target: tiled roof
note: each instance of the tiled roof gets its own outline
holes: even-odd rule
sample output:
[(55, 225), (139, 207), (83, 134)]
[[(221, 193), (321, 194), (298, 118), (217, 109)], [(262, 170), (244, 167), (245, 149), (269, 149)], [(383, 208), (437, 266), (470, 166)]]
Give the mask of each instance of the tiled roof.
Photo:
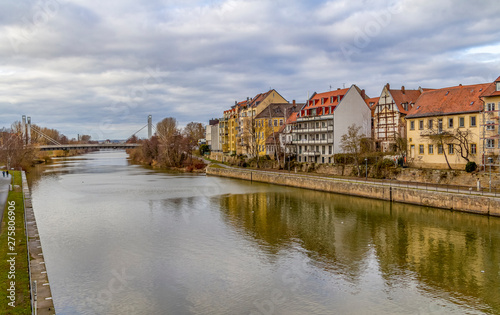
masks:
[[(389, 91), (394, 101), (398, 108), (399, 112), (406, 114), (409, 112), (419, 97), (422, 93), (420, 90), (406, 90), (403, 86), (401, 90), (391, 89)], [(405, 110), (402, 104), (404, 104), (405, 103), (409, 104), (408, 105), (408, 110)]]
[[(376, 97), (374, 98), (369, 98), (365, 99), (365, 101), (369, 108), (372, 109), (376, 106), (378, 102), (380, 97)], [(371, 104), (373, 105), (370, 105)]]
[(498, 77), (495, 81), (488, 86), (485, 90), (481, 96), (483, 97), (500, 96), (500, 91), (496, 91), (496, 82), (498, 82), (500, 81), (500, 77)]
[[(308, 109), (315, 108), (323, 106), (334, 106), (338, 105), (340, 101), (345, 95), (348, 92), (349, 88), (344, 89), (339, 89), (332, 91), (322, 93), (318, 93), (312, 96), (305, 105), (304, 109)], [(333, 102), (331, 101), (333, 96)], [(323, 100), (323, 105), (321, 101), (321, 100)]]
[(463, 86), (462, 85), (440, 89), (433, 90), (422, 93), (411, 110), (409, 112), (407, 118), (411, 118), (435, 116), (456, 114), (461, 113), (480, 112), (483, 108), (483, 104), (479, 97), (491, 83), (482, 84)]
[[(274, 118), (281, 117), (285, 118), (289, 117), (292, 113), (297, 111), (298, 110), (298, 106), (290, 103), (272, 103), (267, 107), (260, 113), (255, 117), (257, 119), (266, 118)], [(285, 113), (286, 115), (288, 117), (285, 117)]]
[[(296, 122), (297, 120), (297, 118), (298, 112), (293, 112), (288, 118), (286, 121), (286, 124), (291, 124)], [(299, 109), (299, 107), (296, 108)]]

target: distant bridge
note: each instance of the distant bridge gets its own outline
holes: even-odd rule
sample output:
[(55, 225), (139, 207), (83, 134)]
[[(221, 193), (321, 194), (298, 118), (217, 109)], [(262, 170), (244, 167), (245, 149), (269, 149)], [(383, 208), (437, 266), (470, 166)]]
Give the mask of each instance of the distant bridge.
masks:
[(42, 151), (65, 150), (89, 149), (130, 149), (135, 148), (140, 146), (140, 144), (134, 143), (100, 143), (96, 144), (69, 144), (47, 145), (43, 145), (36, 147)]
[[(84, 144), (63, 144), (48, 136), (31, 124), (31, 117), (27, 117), (23, 114), (21, 123), (22, 139), (25, 146), (29, 146), (32, 144), (31, 139), (32, 130), (33, 131), (40, 136), (53, 144), (47, 145), (41, 145), (39, 146), (35, 145), (38, 149), (42, 151), (65, 150), (90, 149), (129, 149), (141, 146), (140, 144), (134, 143), (106, 143)], [(152, 122), (152, 116), (148, 115), (148, 123), (133, 134), (129, 139), (148, 126), (148, 139), (152, 138), (152, 129), (156, 129)]]

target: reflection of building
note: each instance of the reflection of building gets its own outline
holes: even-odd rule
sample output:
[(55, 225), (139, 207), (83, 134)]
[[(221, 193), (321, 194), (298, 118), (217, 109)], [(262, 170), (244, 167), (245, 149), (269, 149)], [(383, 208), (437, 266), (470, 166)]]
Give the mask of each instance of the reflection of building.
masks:
[(332, 91), (313, 95), (299, 112), (293, 133), (293, 142), (297, 147), (298, 162), (332, 163), (334, 154), (341, 153), (340, 142), (342, 135), (346, 134), (349, 126), (353, 124), (361, 127), (361, 133), (370, 138), (371, 132), (371, 110), (365, 101), (369, 97), (366, 97), (364, 90), (360, 90), (356, 85), (352, 85), (349, 89), (340, 89)]

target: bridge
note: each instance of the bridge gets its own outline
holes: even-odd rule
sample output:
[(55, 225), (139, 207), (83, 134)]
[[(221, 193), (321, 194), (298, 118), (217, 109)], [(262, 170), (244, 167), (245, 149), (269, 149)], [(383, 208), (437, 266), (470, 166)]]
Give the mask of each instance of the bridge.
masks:
[(136, 143), (97, 143), (95, 144), (69, 144), (47, 145), (41, 145), (36, 147), (41, 151), (64, 150), (90, 149), (130, 149), (142, 146)]
[[(127, 143), (123, 142), (115, 143), (105, 142), (107, 143), (84, 143), (62, 144), (45, 134), (40, 130), (31, 124), (31, 117), (27, 117), (23, 114), (21, 123), (22, 137), (24, 145), (28, 146), (32, 145), (31, 138), (32, 132), (34, 132), (52, 144), (46, 145), (38, 145), (34, 144), (35, 147), (42, 151), (65, 150), (90, 149), (130, 149), (140, 147), (142, 144), (134, 143)], [(148, 115), (148, 123), (133, 134), (129, 139), (148, 126), (148, 139), (152, 137), (152, 131), (153, 127), (157, 131), (152, 122), (152, 116)]]

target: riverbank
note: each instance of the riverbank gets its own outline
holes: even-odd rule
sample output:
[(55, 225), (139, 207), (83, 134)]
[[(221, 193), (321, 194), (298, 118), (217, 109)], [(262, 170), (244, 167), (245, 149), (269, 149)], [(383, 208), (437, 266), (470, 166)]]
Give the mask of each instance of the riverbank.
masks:
[(25, 228), (28, 242), (27, 247), (29, 258), (29, 270), (31, 283), (34, 284), (32, 291), (34, 295), (32, 299), (33, 307), (37, 309), (37, 314), (44, 315), (55, 314), (54, 306), (42, 249), (32, 203), (31, 193), (27, 181), (26, 175), (23, 171), (22, 176), (22, 191), (24, 200), (25, 216)]
[(368, 180), (364, 181), (360, 180), (323, 177), (322, 176), (254, 170), (216, 167), (210, 166), (207, 170), (207, 175), (221, 176), (288, 186), (356, 196), (431, 207), (494, 216), (500, 216), (500, 198), (486, 194), (477, 194), (471, 189), (465, 191), (459, 189), (451, 191), (443, 188), (422, 186), (381, 181), (377, 182)]
[(12, 184), (13, 190), (9, 191), (5, 208), (3, 214), (0, 236), (0, 304), (0, 314), (31, 314), (30, 286), (30, 282), (28, 266), (28, 252), (26, 240), (25, 228), (23, 194), (21, 186), (22, 180), (20, 171), (10, 171), (12, 178)]

